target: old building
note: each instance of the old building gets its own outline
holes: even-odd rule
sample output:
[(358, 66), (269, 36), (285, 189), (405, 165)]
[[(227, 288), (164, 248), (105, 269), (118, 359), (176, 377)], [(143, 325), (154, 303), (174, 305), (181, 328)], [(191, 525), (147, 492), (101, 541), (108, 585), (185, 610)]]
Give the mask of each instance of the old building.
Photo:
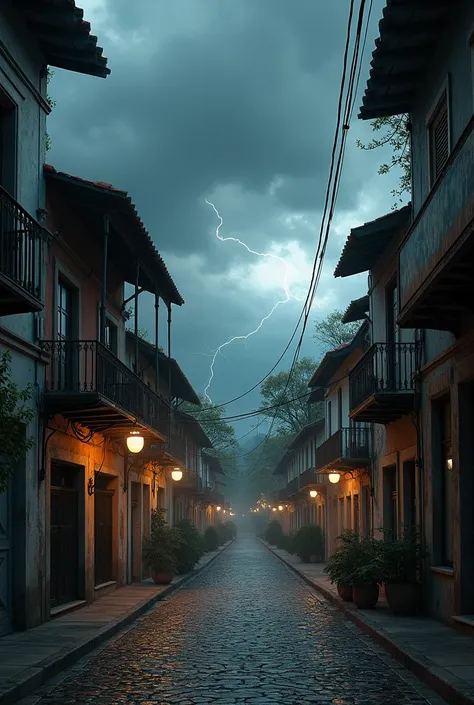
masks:
[(324, 440), (316, 450), (315, 461), (316, 472), (327, 482), (326, 497), (326, 539), (328, 556), (332, 553), (336, 546), (336, 539), (344, 529), (350, 529), (360, 534), (368, 535), (371, 525), (370, 475), (372, 452), (372, 428), (370, 423), (355, 424), (350, 416), (350, 376), (362, 358), (367, 347), (368, 324), (363, 323), (352, 341), (326, 353), (309, 382), (309, 386), (312, 390), (309, 401), (312, 403), (324, 401), (325, 415)]
[(418, 524), (419, 490), (416, 463), (418, 457), (415, 374), (419, 366), (419, 350), (414, 331), (400, 329), (398, 325), (398, 248), (405, 234), (411, 218), (411, 206), (407, 206), (351, 230), (335, 272), (336, 277), (368, 272), (369, 295), (351, 304), (344, 320), (366, 319), (369, 346), (364, 355), (348, 374), (348, 387), (349, 415), (353, 424), (358, 428), (367, 423), (373, 427), (373, 461), (371, 479), (373, 504), (372, 527), (375, 532), (382, 527), (399, 536), (406, 524)]
[(40, 348), (45, 292), (44, 259), (52, 234), (48, 231), (45, 219), (44, 183), (42, 172), (46, 148), (46, 117), (50, 110), (47, 95), (48, 65), (105, 79), (108, 74), (107, 62), (81, 11), (72, 3), (65, 4), (59, 22), (51, 3), (41, 0), (33, 4), (20, 1), (0, 4), (0, 133), (1, 151), (0, 182), (0, 349), (12, 354), (12, 380), (24, 389), (29, 382), (36, 388), (33, 400), (34, 420), (25, 431), (35, 444), (13, 478), (7, 491), (0, 496), (0, 634), (34, 625), (43, 620), (47, 579), (44, 560), (46, 530), (44, 519), (45, 493), (37, 473), (42, 464), (42, 433), (38, 412), (47, 357)]
[[(148, 531), (151, 508), (156, 505), (161, 491), (165, 492), (165, 506), (172, 506), (170, 467), (179, 462), (174, 434), (170, 436), (170, 399), (167, 381), (152, 386), (143, 379), (144, 362), (141, 341), (135, 347), (134, 372), (127, 363), (127, 337), (125, 329), (125, 284), (130, 284), (164, 302), (167, 309), (184, 302), (126, 192), (102, 183), (93, 183), (46, 167), (45, 172), (49, 231), (56, 233), (49, 249), (46, 270), (44, 332), (40, 347), (48, 359), (42, 404), (44, 430), (40, 479), (45, 496), (45, 526), (42, 606), (44, 619), (80, 602), (90, 602), (123, 584), (143, 577), (141, 541)], [(192, 390), (174, 360), (165, 360), (172, 389), (194, 399)], [(144, 453), (129, 453), (129, 436), (143, 438)], [(147, 451), (154, 443), (158, 446), (156, 466), (149, 462)]]
[(411, 135), (412, 195), (412, 217), (398, 248), (398, 324), (403, 330), (414, 331), (420, 346), (419, 388), (417, 422), (420, 433), (418, 478), (422, 489), (418, 510), (429, 555), (425, 574), (426, 602), (431, 612), (440, 618), (471, 627), (474, 610), (474, 555), (472, 549), (472, 523), (474, 495), (472, 469), (473, 447), (472, 421), (474, 414), (474, 364), (472, 295), (474, 238), (474, 6), (467, 0), (458, 3), (438, 2), (413, 8), (398, 8), (391, 2), (387, 3), (360, 115), (364, 119), (401, 115), (400, 119), (407, 119)]
[(290, 444), (274, 470), (274, 474), (279, 476), (281, 488), (274, 502), (275, 511), (275, 517), (282, 522), (284, 529), (286, 533), (294, 533), (303, 526), (312, 524), (317, 525), (326, 533), (326, 513), (325, 509), (327, 498), (326, 494), (328, 485), (327, 477), (319, 474), (316, 467), (317, 450), (324, 438), (324, 417), (306, 426), (298, 433)]

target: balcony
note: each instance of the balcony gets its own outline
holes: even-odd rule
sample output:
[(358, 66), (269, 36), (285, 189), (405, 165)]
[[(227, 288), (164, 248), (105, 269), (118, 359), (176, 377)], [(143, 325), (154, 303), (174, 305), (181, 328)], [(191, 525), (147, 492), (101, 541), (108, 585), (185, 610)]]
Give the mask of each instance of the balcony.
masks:
[(316, 449), (316, 466), (318, 470), (343, 469), (354, 469), (368, 466), (370, 462), (371, 452), (371, 428), (354, 426), (356, 427), (342, 428), (335, 433)]
[(0, 316), (40, 311), (43, 307), (42, 296), (42, 280), (43, 258), (42, 254), (43, 240), (47, 231), (34, 219), (0, 186)]
[(472, 301), (474, 274), (474, 116), (453, 150), (443, 171), (413, 223), (399, 253), (400, 291), (400, 325), (407, 328), (427, 328), (452, 331), (457, 336), (461, 331), (462, 319), (473, 311)]
[(417, 352), (418, 346), (414, 343), (374, 343), (349, 374), (350, 402), (350, 417), (356, 420), (384, 424), (394, 421), (413, 410), (415, 398), (415, 389), (414, 374), (417, 368)]
[(176, 493), (186, 493), (195, 497), (201, 496), (204, 490), (202, 478), (194, 471), (184, 470), (181, 481), (173, 483), (173, 488)]
[(328, 481), (326, 476), (317, 472), (316, 468), (309, 468), (290, 481), (284, 489), (280, 491), (279, 498), (282, 500), (291, 498), (310, 487), (317, 489), (321, 489), (327, 485)]
[(45, 410), (49, 415), (60, 414), (69, 420), (78, 422), (94, 431), (101, 432), (109, 436), (121, 436), (138, 426), (145, 437), (164, 440), (168, 432), (168, 409), (159, 397), (106, 347), (97, 341), (42, 341), (41, 348), (50, 355), (50, 363), (47, 369), (44, 400)]

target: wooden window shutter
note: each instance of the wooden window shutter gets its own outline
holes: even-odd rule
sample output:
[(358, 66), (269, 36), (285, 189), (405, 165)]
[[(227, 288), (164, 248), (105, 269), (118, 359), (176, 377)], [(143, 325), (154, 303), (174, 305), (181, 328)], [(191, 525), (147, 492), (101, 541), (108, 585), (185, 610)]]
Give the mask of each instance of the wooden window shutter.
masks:
[(449, 157), (449, 127), (448, 110), (447, 93), (445, 90), (435, 110), (429, 127), (430, 133), (431, 178), (432, 184), (437, 179), (446, 164)]

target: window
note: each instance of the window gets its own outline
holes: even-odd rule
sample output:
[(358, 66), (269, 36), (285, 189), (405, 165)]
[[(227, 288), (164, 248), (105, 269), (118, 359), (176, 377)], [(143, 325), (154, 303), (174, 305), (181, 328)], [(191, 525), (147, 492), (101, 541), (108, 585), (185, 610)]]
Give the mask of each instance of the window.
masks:
[(433, 184), (439, 176), (443, 169), (449, 157), (450, 148), (449, 129), (448, 100), (447, 90), (445, 88), (432, 114), (428, 124), (429, 142), (430, 174), (431, 184)]
[(16, 196), (16, 159), (17, 137), (17, 112), (16, 107), (10, 100), (6, 94), (0, 89), (0, 185), (14, 197)]
[(117, 327), (111, 320), (107, 318), (105, 328), (105, 344), (116, 356), (118, 351), (118, 331)]
[(366, 485), (362, 487), (362, 494), (363, 516), (363, 525), (362, 530), (365, 537), (369, 537), (371, 527), (370, 512), (370, 496), (369, 487)]
[(385, 528), (391, 530), (391, 538), (397, 538), (398, 521), (398, 504), (397, 481), (397, 470), (395, 465), (383, 468), (384, 478), (384, 511), (383, 524)]
[(331, 437), (332, 433), (332, 429), (331, 408), (331, 401), (327, 401), (327, 432), (328, 438)]
[(440, 447), (442, 468), (441, 475), (442, 522), (442, 559), (444, 565), (453, 566), (454, 520), (454, 493), (452, 452), (451, 443), (451, 405), (449, 400), (445, 400), (441, 405), (440, 411), (441, 431), (441, 442)]
[(63, 341), (70, 340), (72, 336), (72, 291), (64, 281), (60, 279), (58, 282), (57, 291), (57, 339)]
[(338, 407), (337, 411), (338, 415), (338, 430), (342, 429), (342, 420), (343, 416), (342, 411), (342, 402), (343, 404), (342, 395), (342, 389), (340, 386), (338, 389)]

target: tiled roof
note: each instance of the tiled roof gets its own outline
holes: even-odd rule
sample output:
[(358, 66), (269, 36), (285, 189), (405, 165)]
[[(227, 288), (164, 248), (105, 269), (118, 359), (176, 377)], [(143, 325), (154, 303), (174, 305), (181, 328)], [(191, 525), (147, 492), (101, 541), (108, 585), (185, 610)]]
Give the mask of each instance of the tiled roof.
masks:
[(57, 171), (53, 166), (46, 164), (44, 168), (45, 178), (54, 180), (73, 188), (91, 189), (97, 194), (101, 195), (106, 199), (108, 208), (115, 210), (120, 217), (120, 225), (129, 230), (134, 242), (140, 251), (140, 257), (145, 268), (153, 269), (156, 276), (160, 281), (161, 288), (165, 290), (170, 302), (181, 306), (184, 302), (161, 256), (154, 245), (153, 241), (145, 227), (131, 198), (126, 190), (116, 188), (110, 183), (99, 181), (91, 181), (63, 172)]
[(193, 438), (197, 445), (202, 448), (213, 448), (213, 444), (199, 422), (191, 415), (177, 410), (176, 415), (177, 417), (184, 426), (186, 426), (189, 433)]
[(288, 446), (289, 450), (295, 449), (309, 438), (314, 435), (320, 430), (324, 428), (325, 424), (325, 418), (323, 417), (314, 422), (308, 424), (302, 428), (293, 440)]
[(342, 318), (341, 321), (344, 324), (358, 321), (362, 320), (367, 316), (365, 315), (369, 310), (369, 296), (368, 294), (360, 298), (352, 301), (351, 301)]
[(91, 24), (83, 19), (83, 10), (76, 6), (74, 0), (14, 0), (14, 8), (23, 18), (30, 32), (36, 37), (40, 49), (43, 53), (47, 64), (63, 69), (104, 78), (110, 74), (110, 70), (107, 66), (107, 60), (103, 55), (103, 49), (97, 43), (97, 37), (91, 33)]
[(209, 465), (212, 471), (218, 474), (225, 475), (220, 460), (215, 456), (210, 454), (203, 450), (202, 455), (203, 460)]

